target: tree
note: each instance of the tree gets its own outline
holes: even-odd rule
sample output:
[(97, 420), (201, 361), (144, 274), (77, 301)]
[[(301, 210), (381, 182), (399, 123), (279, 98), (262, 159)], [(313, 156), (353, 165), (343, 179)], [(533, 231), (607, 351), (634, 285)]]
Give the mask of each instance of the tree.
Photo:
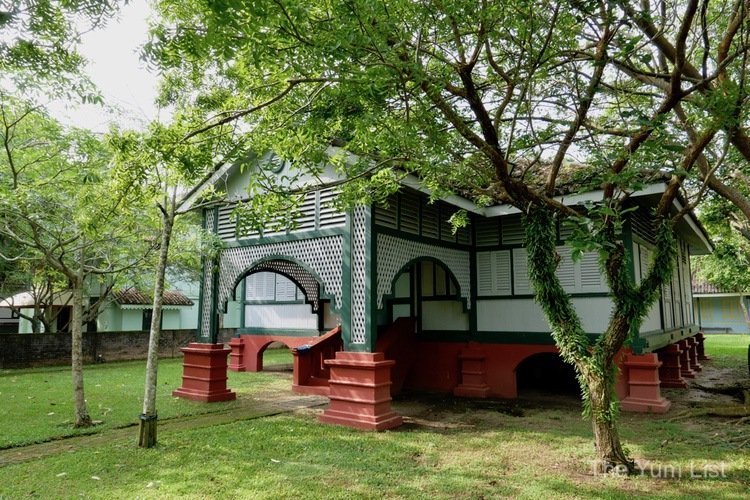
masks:
[[(682, 188), (695, 176), (694, 164), (707, 180), (723, 159), (708, 148), (724, 139), (742, 136), (718, 110), (729, 100), (740, 114), (746, 109), (736, 92), (726, 95), (726, 76), (742, 64), (747, 53), (744, 2), (712, 9), (710, 17), (699, 11), (697, 1), (658, 3), (659, 30), (641, 41), (642, 19), (652, 22), (657, 16), (628, 2), (483, 1), (371, 2), (365, 0), (238, 2), (227, 4), (163, 0), (158, 6), (162, 16), (145, 53), (166, 72), (162, 99), (181, 108), (186, 143), (197, 144), (209, 139), (259, 151), (272, 150), (302, 170), (314, 170), (326, 160), (354, 180), (345, 188), (349, 198), (367, 202), (393, 189), (402, 172), (414, 173), (438, 193), (459, 192), (483, 205), (505, 202), (525, 213), (530, 276), (562, 357), (576, 368), (601, 465), (635, 466), (622, 447), (617, 430), (618, 405), (614, 394), (615, 358), (657, 298), (662, 284), (671, 277), (675, 253), (673, 225), (686, 211), (672, 213), (672, 202), (679, 194), (690, 198), (690, 209), (706, 191), (698, 187), (695, 197)], [(558, 219), (569, 219), (575, 228), (574, 249), (597, 251), (615, 301), (608, 329), (591, 345), (569, 298), (556, 277), (554, 227)], [(627, 254), (620, 233), (629, 195), (656, 175), (670, 178), (655, 214), (659, 224), (657, 251), (647, 276), (638, 286), (628, 274)], [(578, 189), (604, 188), (601, 201), (589, 207), (568, 207), (556, 200), (571, 175)], [(703, 44), (703, 33), (722, 33), (721, 43), (713, 52)], [(673, 35), (672, 51), (654, 51), (648, 44)], [(328, 157), (330, 143), (341, 145), (344, 155)], [(643, 90), (646, 76), (655, 81), (656, 90)], [(704, 72), (689, 70), (703, 57)], [(354, 163), (344, 161), (350, 153), (360, 160)], [(578, 159), (588, 168), (572, 168)], [(455, 224), (466, 222), (458, 212)]]
[[(84, 397), (82, 338), (83, 324), (96, 315), (98, 306), (106, 297), (117, 278), (143, 261), (149, 252), (149, 244), (139, 238), (136, 199), (128, 198), (129, 188), (111, 181), (107, 176), (109, 153), (98, 138), (81, 130), (66, 130), (37, 107), (7, 98), (2, 102), (4, 155), (0, 161), (0, 237), (14, 244), (0, 253), (0, 259), (16, 264), (23, 262), (44, 275), (63, 281), (71, 297), (72, 374), (74, 387), (75, 415), (74, 425), (78, 427), (92, 424)], [(84, 287), (100, 282), (104, 285), (95, 304), (83, 306)]]
[(3, 75), (3, 82), (23, 91), (42, 90), (45, 96), (49, 96), (50, 91), (68, 97), (81, 97), (85, 101), (100, 102), (93, 85), (80, 74), (85, 61), (77, 51), (77, 43), (82, 33), (103, 26), (117, 11), (117, 1), (103, 0), (76, 0), (61, 2), (54, 2), (39, 0), (20, 0), (6, 4), (0, 5), (0, 70)]
[[(210, 141), (206, 141), (199, 147), (189, 147), (180, 144), (179, 137), (185, 133), (178, 128), (152, 123), (148, 131), (141, 133), (130, 131), (112, 133), (109, 139), (116, 153), (115, 159), (121, 178), (130, 179), (129, 184), (137, 185), (142, 194), (158, 210), (159, 222), (159, 255), (154, 274), (152, 316), (150, 327), (143, 405), (140, 416), (138, 446), (150, 448), (156, 445), (158, 421), (156, 405), (158, 366), (158, 349), (161, 330), (161, 315), (167, 267), (176, 260), (170, 252), (178, 216), (186, 200), (183, 196), (187, 188), (204, 175), (216, 151)], [(194, 256), (201, 253), (192, 248), (190, 254)]]

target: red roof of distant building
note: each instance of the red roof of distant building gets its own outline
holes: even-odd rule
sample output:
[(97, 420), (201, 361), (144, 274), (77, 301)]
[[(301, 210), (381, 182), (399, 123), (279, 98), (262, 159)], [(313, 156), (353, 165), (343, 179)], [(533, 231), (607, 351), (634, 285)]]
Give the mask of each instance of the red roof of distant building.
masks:
[[(124, 290), (114, 292), (114, 297), (116, 302), (122, 305), (152, 305), (153, 299), (150, 295), (146, 294), (135, 288), (132, 287)], [(163, 298), (163, 305), (176, 306), (193, 306), (193, 301), (182, 293), (177, 291), (164, 291)]]

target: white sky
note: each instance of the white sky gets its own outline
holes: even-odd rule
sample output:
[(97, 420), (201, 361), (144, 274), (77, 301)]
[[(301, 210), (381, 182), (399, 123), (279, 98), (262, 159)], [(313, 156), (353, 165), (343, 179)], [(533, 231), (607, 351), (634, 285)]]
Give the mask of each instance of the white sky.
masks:
[(49, 105), (48, 110), (63, 123), (89, 129), (98, 132), (107, 132), (110, 122), (118, 123), (122, 128), (139, 128), (160, 115), (167, 118), (168, 113), (163, 110), (160, 114), (153, 104), (156, 93), (158, 75), (148, 71), (145, 64), (139, 60), (139, 48), (147, 41), (148, 19), (151, 12), (146, 0), (131, 0), (104, 28), (84, 34), (78, 51), (89, 61), (85, 71), (98, 87), (104, 99), (106, 107), (90, 105), (70, 105), (76, 103), (54, 102)]

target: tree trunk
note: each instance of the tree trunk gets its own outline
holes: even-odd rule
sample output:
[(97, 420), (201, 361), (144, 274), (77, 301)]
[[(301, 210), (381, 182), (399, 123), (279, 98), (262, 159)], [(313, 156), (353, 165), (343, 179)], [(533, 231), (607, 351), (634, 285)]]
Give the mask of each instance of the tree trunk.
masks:
[(159, 339), (161, 331), (161, 320), (165, 275), (168, 259), (168, 254), (175, 217), (175, 202), (174, 196), (162, 213), (162, 225), (161, 244), (153, 300), (153, 311), (150, 330), (143, 409), (140, 419), (138, 446), (148, 448), (155, 446), (157, 441), (157, 422), (156, 401)]
[(82, 317), (83, 305), (83, 262), (80, 260), (75, 280), (73, 280), (72, 301), (71, 329), (72, 345), (71, 350), (72, 370), (72, 374), (74, 393), (74, 410), (75, 414), (74, 427), (80, 427), (90, 426), (92, 422), (87, 410), (86, 402), (84, 392), (83, 367)]
[[(612, 376), (595, 376), (587, 373), (586, 380), (589, 394), (590, 414), (594, 437), (596, 455), (595, 470), (599, 472), (614, 472), (631, 474), (635, 471), (635, 464), (627, 455), (622, 446), (617, 426), (617, 413), (613, 406), (616, 402), (616, 398)], [(611, 371), (607, 366), (605, 370)]]

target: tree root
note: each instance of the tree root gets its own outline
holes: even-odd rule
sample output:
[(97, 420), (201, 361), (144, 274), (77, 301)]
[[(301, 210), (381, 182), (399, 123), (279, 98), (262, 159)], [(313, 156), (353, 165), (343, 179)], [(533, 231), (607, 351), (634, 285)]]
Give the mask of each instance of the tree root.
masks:
[(741, 401), (745, 401), (747, 404), (747, 393), (750, 387), (746, 382), (736, 382), (735, 384), (724, 386), (706, 386), (693, 382), (690, 387), (696, 389), (713, 394), (719, 394), (731, 396)]
[(738, 419), (735, 423), (744, 423), (750, 419), (750, 391), (744, 389), (743, 393), (744, 397), (744, 404), (720, 405), (705, 406), (682, 411), (668, 420), (671, 422), (696, 417), (706, 416), (717, 417), (737, 417)]

